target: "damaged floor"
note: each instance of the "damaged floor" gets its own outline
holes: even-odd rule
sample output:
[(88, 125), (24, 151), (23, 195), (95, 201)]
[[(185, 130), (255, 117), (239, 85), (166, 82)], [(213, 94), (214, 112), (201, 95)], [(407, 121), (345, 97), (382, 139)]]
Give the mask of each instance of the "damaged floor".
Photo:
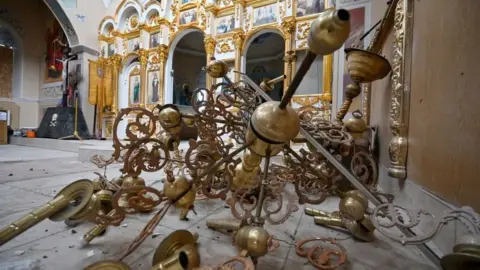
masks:
[[(21, 235), (0, 247), (0, 270), (49, 269), (47, 270), (81, 269), (94, 262), (106, 259), (115, 259), (139, 233), (153, 214), (127, 217), (120, 227), (110, 227), (105, 235), (94, 240), (89, 246), (81, 247), (80, 237), (94, 225), (87, 223), (80, 224), (74, 228), (68, 227), (62, 222), (55, 223), (49, 220), (44, 220)], [(20, 146), (7, 145), (0, 148), (0, 226), (4, 227), (50, 200), (67, 184), (82, 178), (92, 179), (96, 178), (95, 172), (104, 173), (92, 164), (79, 162), (75, 153)], [(362, 243), (351, 238), (344, 232), (317, 226), (313, 222), (313, 218), (303, 214), (304, 205), (282, 225), (266, 225), (266, 229), (276, 238), (280, 240), (280, 247), (259, 260), (258, 269), (314, 269), (305, 259), (296, 255), (294, 245), (295, 241), (315, 237), (336, 237), (347, 250), (349, 263), (342, 268), (359, 270), (368, 269), (382, 270), (395, 269), (434, 269), (415, 247), (407, 247), (394, 243), (376, 232), (377, 240), (371, 243)], [(199, 243), (202, 265), (216, 265), (239, 253), (232, 244), (232, 236), (209, 230), (205, 223), (207, 219), (231, 217), (230, 210), (222, 200), (201, 200), (195, 204), (197, 215), (190, 213), (188, 221), (179, 221), (177, 210), (171, 209), (151, 236), (133, 253), (124, 260), (133, 270), (150, 269), (154, 250), (165, 236), (177, 229), (187, 229), (200, 235)], [(162, 173), (141, 174), (148, 184), (160, 189)], [(338, 198), (331, 198), (314, 208), (330, 211), (336, 210), (338, 206)], [(120, 164), (109, 166), (107, 173), (108, 178), (119, 176)]]

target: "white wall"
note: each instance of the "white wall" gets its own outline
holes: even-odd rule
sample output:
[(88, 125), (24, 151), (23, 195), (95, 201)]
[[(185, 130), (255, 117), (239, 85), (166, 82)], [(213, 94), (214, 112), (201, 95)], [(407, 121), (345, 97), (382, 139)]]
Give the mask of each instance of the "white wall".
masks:
[(99, 25), (102, 20), (107, 14), (107, 8), (106, 8), (103, 0), (76, 0), (77, 4), (76, 8), (68, 8), (63, 4), (62, 0), (59, 0), (59, 2), (63, 8), (74, 28), (78, 36), (80, 44), (91, 48), (99, 51), (98, 32)]

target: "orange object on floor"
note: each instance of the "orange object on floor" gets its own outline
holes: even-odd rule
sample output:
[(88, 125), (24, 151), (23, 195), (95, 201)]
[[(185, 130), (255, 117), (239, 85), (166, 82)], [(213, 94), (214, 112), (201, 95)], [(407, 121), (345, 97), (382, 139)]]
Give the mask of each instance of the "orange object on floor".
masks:
[(35, 131), (27, 131), (26, 133), (26, 137), (29, 138), (35, 138), (36, 136), (36, 135)]

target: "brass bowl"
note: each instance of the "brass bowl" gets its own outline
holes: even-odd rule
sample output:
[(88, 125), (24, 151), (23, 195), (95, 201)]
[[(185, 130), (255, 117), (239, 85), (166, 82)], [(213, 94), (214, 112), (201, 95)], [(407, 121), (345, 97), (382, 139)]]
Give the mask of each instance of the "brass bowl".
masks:
[(382, 56), (373, 52), (361, 49), (355, 48), (347, 48), (345, 50), (347, 63), (347, 67), (349, 74), (353, 81), (361, 83), (370, 82), (381, 79), (388, 75), (391, 70), (391, 66), (388, 60)]

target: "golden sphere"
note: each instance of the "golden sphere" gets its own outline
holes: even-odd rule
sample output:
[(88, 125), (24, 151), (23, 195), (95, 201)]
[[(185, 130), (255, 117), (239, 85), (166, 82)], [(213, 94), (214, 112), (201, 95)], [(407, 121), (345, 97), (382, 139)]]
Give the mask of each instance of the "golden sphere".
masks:
[(344, 197), (340, 200), (339, 207), (340, 212), (344, 214), (357, 221), (362, 220), (365, 214), (368, 207), (368, 201), (364, 195), (360, 191), (356, 190), (352, 190), (347, 192), (346, 192)]
[(349, 118), (345, 123), (344, 125), (348, 132), (353, 133), (363, 133), (367, 128), (366, 122), (362, 119), (362, 114), (358, 110), (352, 113), (353, 117)]
[(225, 76), (227, 74), (228, 70), (228, 66), (225, 62), (221, 60), (217, 60), (213, 59), (207, 65), (206, 70), (209, 75), (214, 78), (221, 78)]
[(173, 109), (175, 108), (169, 107), (164, 107), (159, 113), (158, 118), (162, 127), (168, 132), (171, 133), (176, 133), (180, 132), (181, 128), (181, 120), (182, 120), (180, 111)]
[(102, 201), (111, 201), (113, 197), (113, 192), (109, 190), (104, 190), (106, 189), (96, 192), (95, 194), (101, 202)]
[(284, 109), (279, 108), (278, 106), (281, 102), (273, 101), (268, 101), (257, 107), (251, 118), (251, 127), (257, 134), (266, 139), (278, 143), (284, 143), (288, 142), (296, 137), (300, 129), (300, 120), (296, 112), (289, 106)]
[(357, 83), (351, 83), (353, 84), (348, 84), (345, 90), (345, 96), (350, 99), (352, 99), (356, 97), (361, 93), (361, 89), (359, 84)]
[(236, 246), (242, 250), (247, 251), (249, 256), (257, 258), (265, 255), (268, 251), (270, 243), (270, 236), (268, 232), (264, 228), (256, 226), (243, 226), (235, 235), (235, 242)]
[[(165, 181), (164, 186), (164, 193), (167, 198), (171, 200), (175, 199), (189, 188), (190, 188), (190, 184), (187, 178), (183, 176), (176, 176), (173, 182)], [(177, 201), (177, 206), (189, 205), (194, 202), (196, 195), (195, 189), (192, 189), (184, 195), (181, 199)]]

